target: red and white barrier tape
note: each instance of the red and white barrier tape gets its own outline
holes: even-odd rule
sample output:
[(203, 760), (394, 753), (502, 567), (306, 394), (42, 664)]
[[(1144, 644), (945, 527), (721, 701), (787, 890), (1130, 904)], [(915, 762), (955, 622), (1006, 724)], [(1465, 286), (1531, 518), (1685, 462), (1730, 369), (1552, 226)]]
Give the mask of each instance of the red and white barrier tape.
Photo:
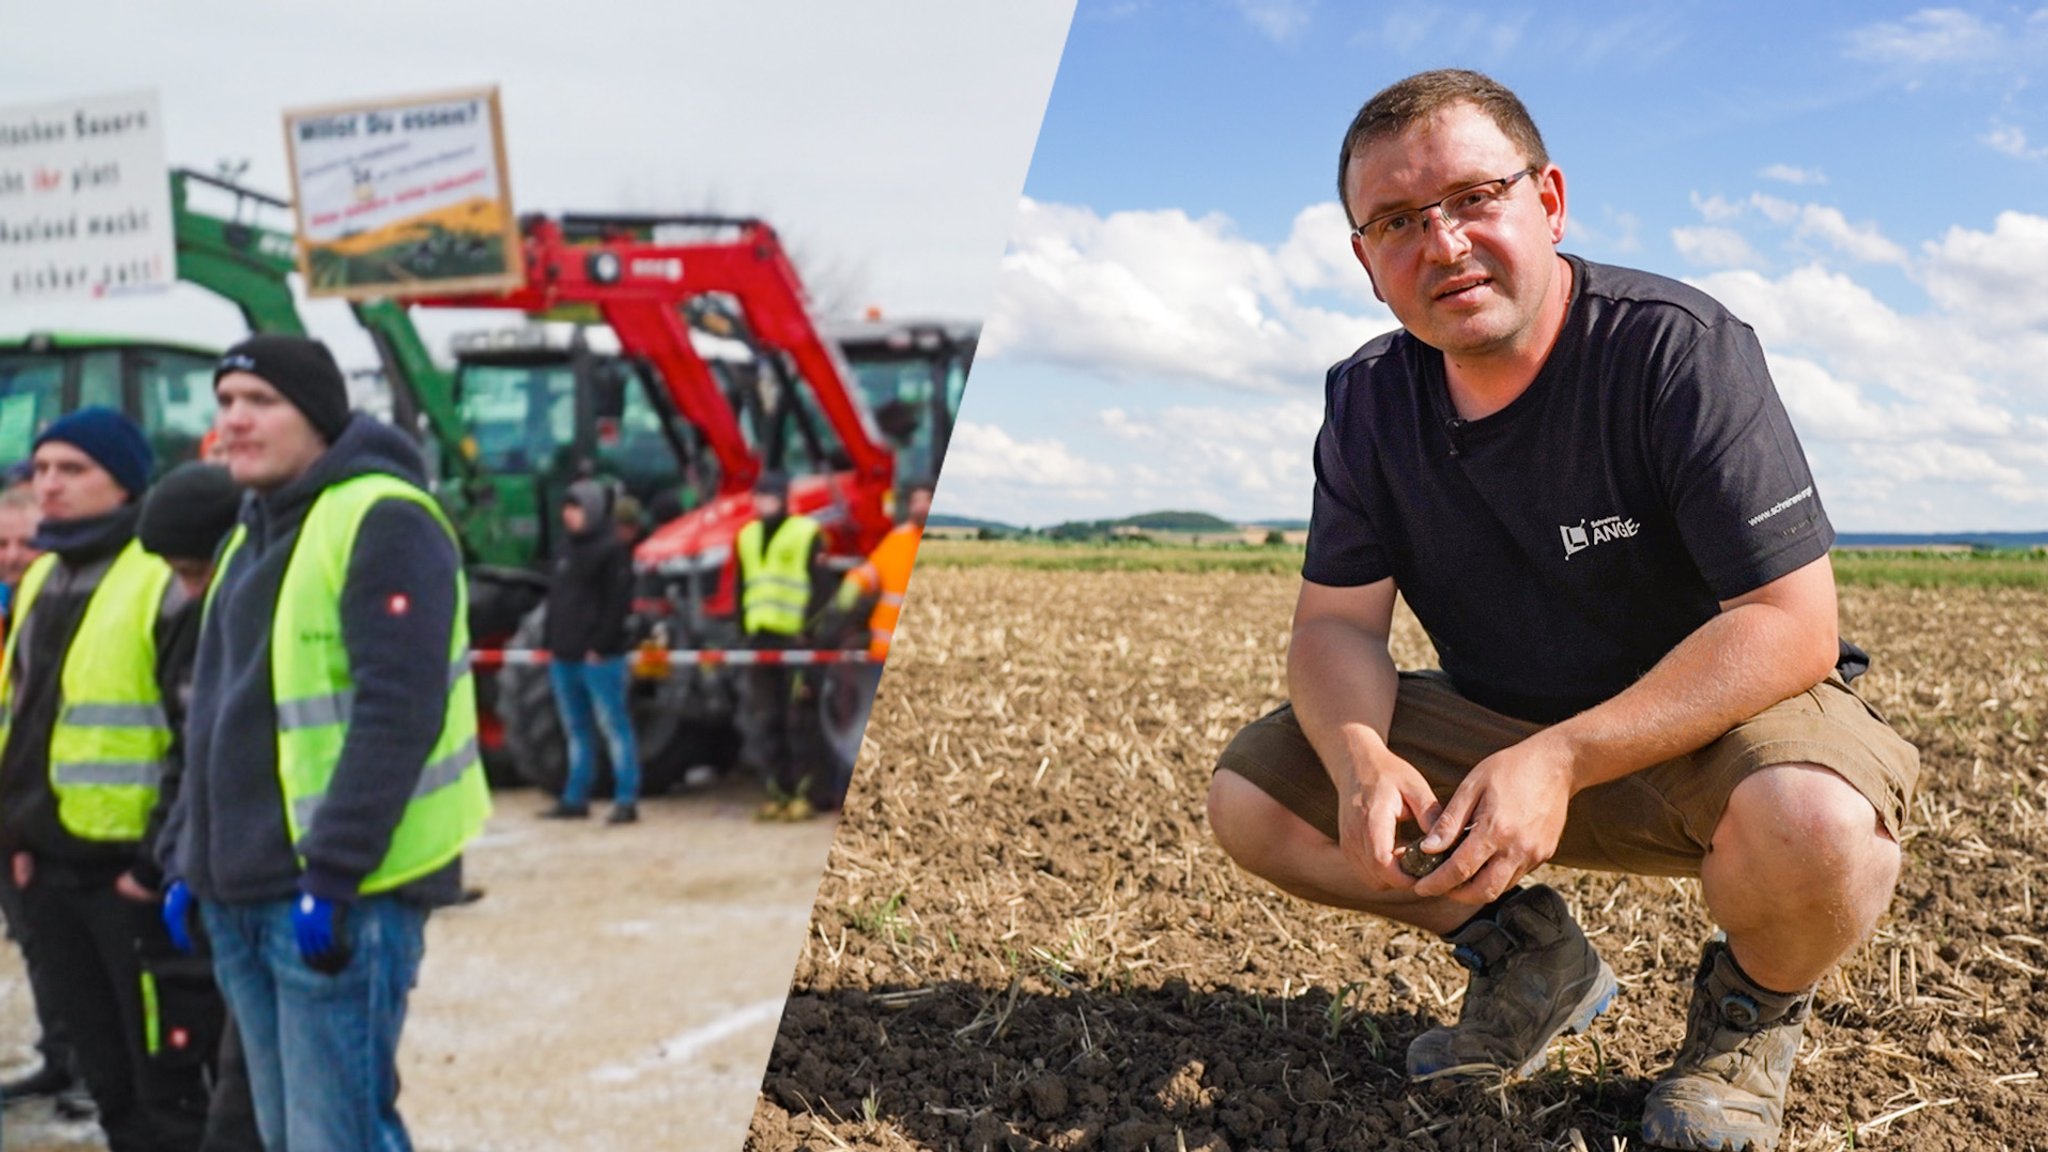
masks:
[[(869, 663), (873, 659), (866, 650), (746, 649), (636, 649), (626, 654), (639, 671), (659, 670), (680, 665), (707, 667), (725, 665), (812, 665)], [(520, 649), (484, 649), (471, 652), (471, 666), (478, 669), (493, 669), (508, 666), (543, 666), (552, 660), (546, 650)]]

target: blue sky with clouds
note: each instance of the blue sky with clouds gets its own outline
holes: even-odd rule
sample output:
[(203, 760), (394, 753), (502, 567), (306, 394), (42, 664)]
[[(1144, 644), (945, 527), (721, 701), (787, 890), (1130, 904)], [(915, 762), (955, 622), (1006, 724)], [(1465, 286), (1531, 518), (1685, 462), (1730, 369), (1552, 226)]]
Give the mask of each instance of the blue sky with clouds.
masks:
[(1416, 70), (1451, 65), (1486, 70), (1524, 97), (1568, 183), (1567, 251), (1682, 278), (1716, 295), (1758, 330), (1837, 527), (1848, 532), (2048, 529), (2048, 95), (2048, 7), (1776, 4), (1367, 5), (1288, 0), (1080, 2), (997, 282), (988, 330), (938, 499), (938, 511), (1037, 525), (1171, 507), (1204, 509), (1237, 519), (1306, 517), (1323, 368), (1394, 323), (1351, 259), (1333, 186), (1336, 145), (1355, 108), (1380, 87)]

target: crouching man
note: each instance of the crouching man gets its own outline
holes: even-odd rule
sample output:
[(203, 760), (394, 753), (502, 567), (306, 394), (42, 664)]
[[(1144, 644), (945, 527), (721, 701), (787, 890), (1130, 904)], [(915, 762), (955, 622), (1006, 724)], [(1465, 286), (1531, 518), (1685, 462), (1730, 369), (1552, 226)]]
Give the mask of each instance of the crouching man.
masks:
[[(1240, 865), (1296, 896), (1438, 932), (1471, 975), (1458, 1022), (1422, 1033), (1406, 1052), (1411, 1077), (1532, 1071), (1561, 1032), (1584, 1029), (1616, 993), (1616, 980), (1552, 888), (1522, 882), (1540, 864), (1698, 879), (1720, 933), (1702, 948), (1683, 1045), (1646, 1100), (1643, 1142), (1682, 1150), (1776, 1146), (1793, 1059), (1816, 983), (1870, 932), (1888, 903), (1900, 868), (1899, 831), (1917, 774), (1917, 753), (1846, 686), (1868, 661), (1838, 637), (1830, 526), (1752, 330), (1703, 293), (1660, 277), (1562, 255), (1566, 184), (1519, 99), (1478, 73), (1442, 70), (1403, 79), (1365, 104), (1344, 139), (1338, 175), (1356, 258), (1404, 328), (1374, 340), (1328, 373), (1310, 535), (1289, 653), (1290, 704), (1244, 728), (1222, 755), (1208, 802), (1217, 839)], [(1434, 640), (1442, 673), (1397, 673), (1387, 648), (1397, 590)], [(1401, 868), (1405, 840), (1423, 830), (1420, 850), (1449, 855), (1419, 880)]]

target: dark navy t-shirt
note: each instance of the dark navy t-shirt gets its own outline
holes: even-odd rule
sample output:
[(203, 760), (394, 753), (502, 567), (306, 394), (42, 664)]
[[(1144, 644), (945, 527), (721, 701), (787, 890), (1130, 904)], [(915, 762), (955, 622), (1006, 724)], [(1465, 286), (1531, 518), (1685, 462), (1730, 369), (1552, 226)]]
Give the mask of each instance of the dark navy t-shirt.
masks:
[(1400, 330), (1375, 339), (1328, 373), (1326, 415), (1315, 453), (1316, 486), (1304, 578), (1319, 585), (1358, 586), (1391, 577), (1432, 638), (1444, 669), (1466, 697), (1505, 714), (1543, 722), (1560, 720), (1617, 695), (1719, 610), (1719, 602), (1745, 594), (1824, 555), (1835, 539), (1753, 331), (1705, 294), (1665, 277), (1570, 258), (1574, 290), (1561, 335), (1531, 386), (1504, 409), (1478, 420), (1458, 421), (1446, 388), (1442, 354)]

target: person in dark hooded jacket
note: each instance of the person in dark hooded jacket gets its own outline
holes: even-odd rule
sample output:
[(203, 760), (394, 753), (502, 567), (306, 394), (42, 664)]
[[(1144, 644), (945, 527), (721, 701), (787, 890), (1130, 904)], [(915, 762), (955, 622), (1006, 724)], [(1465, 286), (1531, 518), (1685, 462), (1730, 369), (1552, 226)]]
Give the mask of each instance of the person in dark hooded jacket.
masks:
[(397, 1108), (396, 1051), (431, 909), (460, 898), (460, 853), (489, 817), (489, 799), (479, 759), (460, 554), (453, 529), (429, 495), (418, 451), (401, 432), (349, 410), (343, 377), (324, 345), (298, 337), (257, 336), (228, 351), (216, 371), (217, 426), (233, 479), (253, 492), (220, 556), (201, 626), (189, 714), (183, 785), (167, 824), (165, 921), (186, 937), (195, 904), (212, 941), (216, 974), (241, 1033), (259, 1128), (267, 1147), (305, 1150), (411, 1147)]
[(631, 607), (633, 572), (629, 549), (614, 528), (610, 494), (597, 480), (583, 479), (570, 485), (561, 514), (568, 538), (553, 571), (547, 605), (545, 640), (550, 656), (550, 681), (569, 744), (569, 776), (558, 802), (540, 815), (550, 818), (586, 817), (594, 774), (596, 727), (602, 728), (609, 747), (616, 785), (609, 823), (630, 823), (637, 819), (639, 762), (627, 701), (628, 678), (626, 621)]
[(153, 456), (139, 428), (111, 408), (90, 407), (60, 418), (38, 436), (32, 458), (41, 521), (33, 544), (46, 552), (24, 575), (0, 673), (0, 847), (19, 891), (39, 997), (47, 995), (70, 1033), (75, 1062), (95, 1101), (112, 1151), (194, 1148), (208, 1107), (198, 1052), (190, 1062), (158, 1058), (144, 971), (170, 944), (152, 911), (159, 882), (151, 850), (162, 770), (173, 753), (174, 728), (164, 707), (173, 690), (163, 677), (172, 621), (186, 601), (168, 568), (135, 541), (138, 501), (148, 486)]

